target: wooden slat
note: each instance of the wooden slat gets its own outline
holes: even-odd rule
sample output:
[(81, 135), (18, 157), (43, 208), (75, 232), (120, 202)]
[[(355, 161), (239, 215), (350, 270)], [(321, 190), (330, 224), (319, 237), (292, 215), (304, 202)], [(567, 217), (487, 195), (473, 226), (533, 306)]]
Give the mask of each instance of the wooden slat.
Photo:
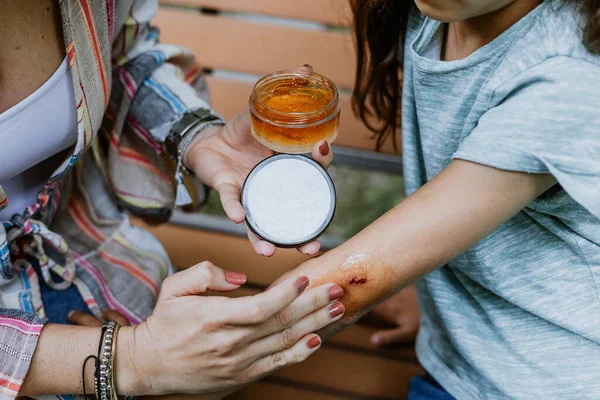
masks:
[[(313, 387), (305, 388), (295, 384), (290, 384), (274, 379), (267, 379), (260, 382), (255, 383), (227, 397), (228, 400), (253, 400), (257, 399), (261, 400), (270, 399), (301, 400), (306, 400), (309, 396), (311, 400), (342, 400), (353, 399), (355, 396), (340, 396), (337, 394), (331, 394), (331, 390), (311, 390)], [(144, 400), (217, 400), (220, 396), (207, 396), (193, 395), (173, 394), (164, 396), (145, 396)]]
[(215, 16), (180, 10), (162, 8), (154, 21), (161, 29), (161, 41), (168, 43), (176, 43), (190, 48), (204, 67), (215, 68), (252, 73), (262, 75), (278, 70), (293, 68), (308, 63), (321, 73), (328, 77), (341, 86), (352, 87), (355, 61), (352, 39), (348, 32), (322, 32), (255, 23), (221, 16)]
[(370, 338), (378, 329), (372, 326), (366, 325), (360, 323), (355, 325), (351, 326), (340, 332), (334, 337), (328, 345), (335, 346), (349, 350), (360, 352), (368, 352), (375, 356), (400, 360), (418, 365), (418, 361), (414, 349), (413, 343), (395, 345), (385, 348), (378, 348), (371, 344)]
[[(219, 16), (212, 16), (172, 9), (162, 9), (156, 21), (162, 30), (162, 41), (183, 44), (196, 53), (203, 67), (252, 73), (259, 75), (308, 63), (343, 87), (352, 87), (354, 58), (350, 35), (346, 32), (318, 32), (253, 23)], [(299, 400), (308, 397), (317, 400), (367, 399), (378, 400), (405, 398), (410, 377), (423, 372), (416, 362), (412, 348), (408, 345), (388, 351), (374, 348), (368, 340), (375, 328), (355, 324), (325, 343), (321, 350), (304, 363), (286, 369), (231, 396), (234, 400), (276, 398)], [(269, 259), (256, 255), (246, 239), (169, 225), (150, 229), (164, 244), (174, 264), (184, 268), (203, 260), (209, 260), (224, 268), (246, 272), (251, 283), (266, 286), (286, 271), (307, 258), (294, 250), (278, 250), (277, 255)], [(345, 24), (349, 15), (346, 1), (326, 0), (306, 0), (300, 3), (278, 2), (267, 0), (162, 0), (169, 4), (262, 14), (315, 21), (331, 24)], [(247, 107), (247, 101), (252, 85), (242, 82), (213, 77), (209, 77), (213, 106), (228, 118)], [(367, 131), (351, 114), (348, 95), (343, 97), (341, 130), (336, 145), (372, 150), (375, 145)], [(259, 287), (236, 290), (233, 295), (248, 295), (260, 291)], [(343, 10), (334, 10), (341, 4)], [(175, 395), (171, 400), (183, 398)]]
[(297, 386), (286, 385), (282, 383), (263, 381), (252, 385), (228, 397), (229, 400), (263, 400), (267, 399), (306, 400), (309, 398), (312, 400), (344, 400), (349, 397), (344, 396), (339, 396), (335, 394), (328, 394), (312, 390), (308, 390)]
[[(207, 80), (210, 90), (212, 106), (227, 118), (231, 118), (241, 111), (248, 108), (248, 100), (252, 90), (253, 85), (249, 83), (219, 77), (207, 76)], [(354, 116), (351, 107), (350, 95), (342, 95), (342, 103), (340, 127), (340, 132), (335, 142), (335, 145), (350, 147), (370, 151), (375, 150), (375, 141), (372, 134), (359, 119)], [(382, 151), (388, 153), (394, 153), (392, 141), (388, 140), (383, 147)]]
[(313, 21), (328, 24), (349, 26), (351, 23), (351, 12), (348, 1), (344, 0), (304, 0), (299, 2), (291, 1), (255, 0), (161, 0), (161, 4), (207, 8), (228, 11), (234, 11), (248, 13), (263, 14), (272, 16)]
[(327, 386), (337, 390), (352, 392), (364, 396), (376, 396), (391, 399), (401, 399), (406, 395), (410, 378), (421, 373), (421, 368), (417, 365), (390, 360), (377, 357), (371, 357), (361, 354), (338, 350), (324, 346), (317, 352), (303, 363), (279, 371), (275, 376), (300, 381), (309, 384)]
[(294, 267), (307, 258), (306, 256), (293, 249), (277, 249), (275, 256), (268, 258), (255, 254), (252, 247), (247, 239), (174, 226), (164, 225), (157, 227), (149, 227), (150, 231), (155, 234), (165, 247), (174, 265), (180, 268), (186, 268), (204, 260), (210, 261), (222, 268), (246, 273), (250, 282), (267, 286), (286, 271)]

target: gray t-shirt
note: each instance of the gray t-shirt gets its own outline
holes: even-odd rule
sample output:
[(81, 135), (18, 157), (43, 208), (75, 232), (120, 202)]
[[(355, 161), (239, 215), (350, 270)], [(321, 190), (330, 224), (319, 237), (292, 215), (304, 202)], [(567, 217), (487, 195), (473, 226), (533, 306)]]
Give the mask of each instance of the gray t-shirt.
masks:
[(590, 54), (582, 45), (578, 17), (569, 7), (546, 1), (490, 43), (462, 60), (446, 62), (431, 57), (431, 43), (441, 25), (414, 12), (410, 20), (405, 48), (402, 118), (404, 166), (407, 191), (411, 194), (457, 158), (506, 170), (553, 174), (559, 183), (467, 252), (422, 279), (417, 285), (423, 314), (416, 352), (422, 364), (443, 387), (458, 399), (600, 399), (600, 57)]

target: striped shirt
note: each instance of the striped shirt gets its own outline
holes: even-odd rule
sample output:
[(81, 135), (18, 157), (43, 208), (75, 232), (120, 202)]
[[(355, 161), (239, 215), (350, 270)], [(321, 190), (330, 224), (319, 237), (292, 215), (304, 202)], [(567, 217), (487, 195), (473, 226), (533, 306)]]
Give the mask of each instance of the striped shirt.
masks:
[[(39, 335), (47, 319), (41, 288), (54, 290), (75, 289), (91, 312), (100, 318), (103, 310), (108, 308), (118, 310), (136, 325), (148, 317), (156, 301), (160, 286), (170, 265), (167, 255), (160, 243), (149, 233), (129, 223), (128, 213), (156, 222), (168, 219), (176, 203), (176, 193), (186, 188), (196, 207), (206, 198), (206, 188), (198, 181), (183, 179), (180, 165), (172, 165), (164, 155), (163, 144), (172, 126), (187, 112), (197, 109), (208, 109), (204, 83), (198, 76), (199, 69), (191, 53), (185, 48), (159, 43), (159, 31), (150, 24), (158, 9), (158, 0), (60, 0), (60, 4), (67, 55), (73, 80), (77, 116), (78, 136), (73, 152), (52, 175), (37, 196), (37, 201), (22, 214), (0, 223), (0, 396), (10, 398), (16, 397), (29, 368)], [(10, 201), (0, 186), (0, 210)]]

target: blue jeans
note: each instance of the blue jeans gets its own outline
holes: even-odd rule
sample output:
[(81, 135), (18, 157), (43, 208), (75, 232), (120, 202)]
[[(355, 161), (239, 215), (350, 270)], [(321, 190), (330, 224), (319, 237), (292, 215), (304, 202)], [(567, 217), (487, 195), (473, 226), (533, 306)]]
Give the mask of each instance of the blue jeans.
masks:
[[(64, 290), (55, 290), (48, 286), (43, 279), (39, 278), (40, 290), (46, 316), (50, 322), (64, 324), (70, 324), (67, 318), (69, 311), (82, 311), (91, 314), (86, 304), (76, 287), (72, 285), (68, 288)], [(28, 258), (39, 277), (42, 277), (38, 260), (33, 258)]]
[(406, 400), (457, 400), (452, 396), (439, 385), (428, 373), (422, 376), (413, 377), (410, 382), (409, 391)]

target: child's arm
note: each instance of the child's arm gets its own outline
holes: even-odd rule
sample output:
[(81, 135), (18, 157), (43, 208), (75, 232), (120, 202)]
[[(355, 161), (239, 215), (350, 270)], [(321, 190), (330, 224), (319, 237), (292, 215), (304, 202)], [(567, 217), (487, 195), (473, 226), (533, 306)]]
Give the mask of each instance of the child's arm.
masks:
[(286, 274), (306, 275), (310, 277), (312, 286), (327, 282), (335, 282), (344, 288), (345, 294), (342, 300), (346, 308), (345, 317), (326, 333), (331, 333), (356, 320), (372, 306), (390, 296), (396, 291), (451, 260), (483, 239), (556, 182), (552, 176), (547, 174), (532, 174), (505, 171), (457, 159), (427, 184), (347, 242), (317, 258), (305, 262)]

